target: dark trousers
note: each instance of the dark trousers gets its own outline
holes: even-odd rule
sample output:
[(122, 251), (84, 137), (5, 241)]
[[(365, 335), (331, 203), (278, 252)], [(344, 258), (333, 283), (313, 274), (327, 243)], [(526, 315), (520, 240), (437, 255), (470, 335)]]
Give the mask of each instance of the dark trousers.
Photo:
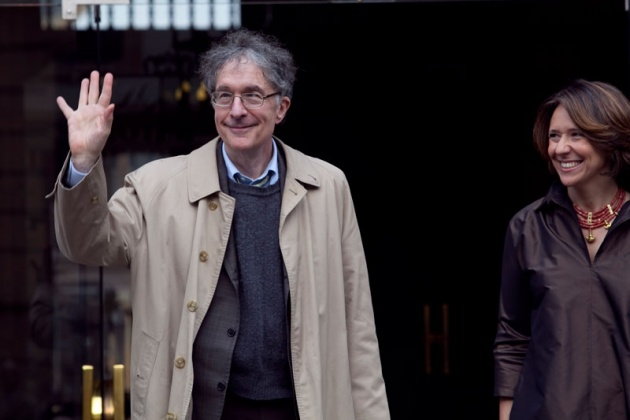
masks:
[(278, 399), (272, 400), (252, 400), (240, 397), (228, 392), (225, 401), (221, 420), (299, 420), (295, 403), (293, 398)]

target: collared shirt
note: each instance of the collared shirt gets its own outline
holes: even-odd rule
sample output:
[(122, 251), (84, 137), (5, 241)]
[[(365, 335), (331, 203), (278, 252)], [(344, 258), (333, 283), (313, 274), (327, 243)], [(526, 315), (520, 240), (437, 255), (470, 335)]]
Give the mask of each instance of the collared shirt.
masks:
[[(272, 140), (273, 148), (273, 152), (272, 157), (267, 167), (263, 172), (261, 176), (251, 181), (255, 182), (265, 177), (270, 170), (272, 175), (268, 185), (272, 185), (277, 182), (279, 178), (278, 171), (278, 166), (277, 147), (275, 141), (276, 140)], [(224, 143), (222, 143), (222, 151), (226, 166), (227, 170), (228, 176), (231, 180), (235, 180), (234, 175), (237, 173), (249, 180), (251, 179), (240, 172), (236, 167), (227, 154)]]

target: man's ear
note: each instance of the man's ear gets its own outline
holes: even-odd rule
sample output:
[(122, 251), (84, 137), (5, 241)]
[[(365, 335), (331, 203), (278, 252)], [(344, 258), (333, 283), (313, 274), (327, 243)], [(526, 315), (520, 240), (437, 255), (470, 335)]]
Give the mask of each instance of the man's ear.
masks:
[(284, 118), (291, 104), (291, 99), (285, 96), (281, 99), (276, 115), (276, 124), (279, 124)]

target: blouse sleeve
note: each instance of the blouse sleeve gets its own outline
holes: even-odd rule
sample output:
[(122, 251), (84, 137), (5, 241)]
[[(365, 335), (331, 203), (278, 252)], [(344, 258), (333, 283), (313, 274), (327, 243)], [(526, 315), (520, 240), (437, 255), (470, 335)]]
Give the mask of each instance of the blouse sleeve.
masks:
[(518, 383), (521, 370), (528, 347), (530, 336), (530, 315), (531, 311), (530, 296), (526, 271), (523, 264), (522, 252), (523, 246), (522, 220), (516, 215), (510, 222), (505, 238), (503, 255), (499, 301), (498, 324), (493, 348), (494, 356), (495, 375), (494, 396), (513, 397)]

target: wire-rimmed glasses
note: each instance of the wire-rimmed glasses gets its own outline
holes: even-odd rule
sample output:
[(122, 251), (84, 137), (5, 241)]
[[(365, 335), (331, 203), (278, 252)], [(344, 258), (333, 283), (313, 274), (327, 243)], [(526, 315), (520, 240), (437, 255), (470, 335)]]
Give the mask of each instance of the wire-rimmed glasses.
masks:
[(239, 97), (243, 105), (247, 108), (258, 108), (263, 106), (265, 99), (281, 94), (278, 91), (265, 96), (256, 92), (247, 92), (240, 95), (234, 95), (233, 93), (225, 91), (216, 91), (210, 94), (211, 102), (215, 105), (221, 107), (228, 107), (232, 105), (235, 97)]

